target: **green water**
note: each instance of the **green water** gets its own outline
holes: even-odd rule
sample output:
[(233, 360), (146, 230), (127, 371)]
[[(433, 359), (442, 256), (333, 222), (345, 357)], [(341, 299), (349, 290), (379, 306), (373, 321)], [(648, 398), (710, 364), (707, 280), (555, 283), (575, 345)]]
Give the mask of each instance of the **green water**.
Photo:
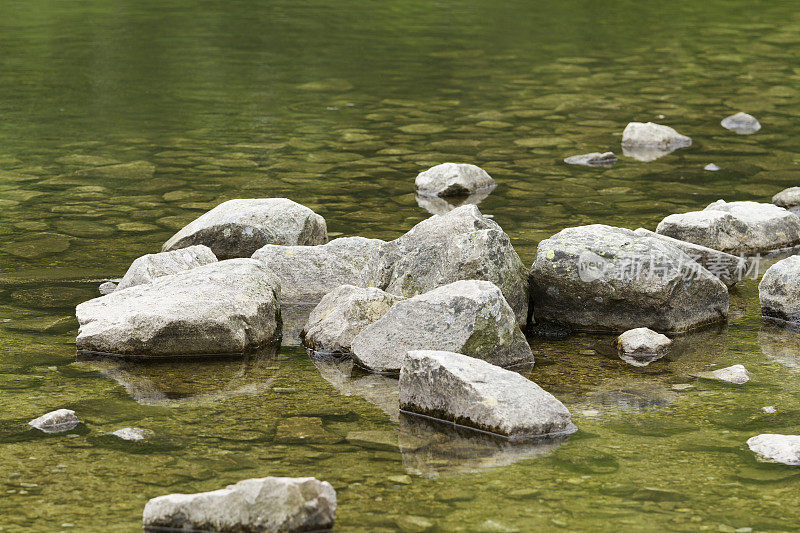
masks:
[[(567, 441), (539, 449), (513, 448), (397, 418), (395, 381), (353, 372), (345, 363), (314, 362), (296, 345), (243, 361), (141, 366), (75, 362), (73, 306), (96, 295), (98, 281), (122, 275), (134, 257), (155, 251), (176, 229), (225, 199), (287, 195), (326, 217), (331, 234), (394, 238), (428, 215), (413, 196), (413, 177), (421, 170), (446, 160), (479, 163), (500, 185), (480, 206), (503, 226), (528, 266), (538, 242), (564, 227), (594, 222), (652, 229), (663, 216), (704, 206), (717, 198), (766, 200), (784, 187), (800, 184), (798, 145), (800, 18), (794, 3), (732, 0), (506, 2), (204, 1), (72, 2), (6, 0), (0, 3), (0, 481), (0, 530), (137, 531), (145, 501), (163, 493), (211, 490), (245, 478), (271, 475), (314, 476), (331, 482), (339, 494), (338, 531), (711, 530), (792, 531), (800, 517), (797, 468), (759, 463), (743, 442), (759, 432), (800, 432), (800, 335), (761, 325), (755, 280), (734, 288), (728, 326), (682, 337), (674, 354), (645, 368), (633, 368), (614, 357), (610, 337), (578, 336), (559, 341), (530, 340), (538, 363), (528, 375), (567, 404), (580, 431)], [(573, 154), (619, 149), (620, 133), (630, 120), (663, 122), (694, 138), (694, 145), (647, 164), (627, 158), (608, 170), (568, 167), (560, 159)], [(59, 407), (75, 409), (84, 423), (69, 434), (44, 435), (28, 428), (27, 420)], [(741, 387), (697, 381), (691, 373), (743, 363), (754, 379)], [(754, 114), (765, 127), (755, 136), (738, 136), (719, 127), (719, 119), (740, 110)], [(147, 444), (119, 441), (104, 434), (127, 425), (152, 429), (157, 436)], [(95, 166), (143, 161), (121, 173)], [(711, 161), (723, 168), (715, 173), (702, 170)]]

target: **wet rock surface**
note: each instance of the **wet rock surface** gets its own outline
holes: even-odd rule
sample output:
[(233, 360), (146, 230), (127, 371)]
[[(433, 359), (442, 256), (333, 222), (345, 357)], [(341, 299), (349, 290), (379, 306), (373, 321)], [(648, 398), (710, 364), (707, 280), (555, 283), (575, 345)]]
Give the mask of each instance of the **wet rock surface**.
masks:
[(72, 430), (77, 427), (80, 421), (73, 410), (65, 409), (59, 409), (45, 414), (29, 422), (29, 425), (45, 433), (58, 433)]
[(697, 377), (704, 379), (729, 382), (737, 385), (747, 383), (750, 379), (750, 374), (743, 365), (739, 364), (712, 371), (702, 372), (696, 373)]
[(761, 125), (757, 119), (751, 115), (743, 112), (738, 112), (725, 118), (721, 122), (722, 127), (741, 135), (747, 135), (755, 133), (761, 129)]
[(423, 172), (419, 173), (415, 180), (415, 188), (418, 195), (425, 196), (444, 197), (467, 196), (481, 190), (494, 188), (497, 184), (486, 171), (475, 165), (462, 163), (444, 163), (435, 166)]
[(681, 134), (671, 127), (653, 123), (630, 122), (625, 128), (622, 135), (622, 142), (623, 154), (644, 162), (653, 161), (680, 148), (691, 146), (692, 142), (691, 138)]
[[(149, 283), (160, 277), (184, 271), (217, 261), (216, 257), (208, 247), (201, 245), (197, 245), (173, 251), (150, 254), (137, 258), (131, 265), (123, 277), (116, 286), (114, 290), (119, 290), (138, 285)], [(108, 291), (111, 287), (106, 285), (106, 290)]]
[(763, 317), (790, 323), (795, 326), (800, 326), (800, 256), (791, 256), (777, 262), (766, 270), (759, 284), (759, 298)]
[(747, 444), (750, 450), (765, 460), (792, 466), (800, 465), (800, 435), (765, 434), (761, 434), (747, 439)]
[(618, 159), (613, 152), (609, 152), (601, 153), (595, 152), (586, 154), (571, 156), (564, 159), (565, 163), (573, 165), (590, 166), (598, 166), (596, 167), (610, 166), (618, 162)]

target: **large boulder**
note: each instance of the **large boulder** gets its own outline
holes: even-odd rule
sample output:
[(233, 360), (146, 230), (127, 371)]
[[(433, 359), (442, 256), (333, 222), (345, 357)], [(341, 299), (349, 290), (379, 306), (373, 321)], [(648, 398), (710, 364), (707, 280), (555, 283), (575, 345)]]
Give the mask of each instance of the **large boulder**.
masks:
[(565, 229), (539, 244), (535, 261), (531, 269), (531, 303), (536, 322), (557, 323), (575, 330), (620, 332), (636, 327), (646, 327), (663, 332), (677, 332), (724, 320), (729, 312), (728, 291), (723, 283), (677, 248), (657, 239), (638, 236), (630, 230), (603, 225), (591, 225)]
[(746, 135), (756, 133), (761, 129), (761, 125), (757, 119), (751, 115), (743, 112), (739, 112), (724, 118), (721, 122), (722, 127), (741, 135)]
[(371, 256), (376, 253), (384, 241), (359, 237), (337, 238), (324, 245), (312, 246), (296, 246), (266, 245), (255, 252), (252, 257), (264, 263), (280, 280), (282, 302), (316, 304), (323, 296), (341, 285), (358, 283), (362, 270)]
[(335, 491), (329, 483), (312, 478), (297, 478), (268, 477), (245, 480), (218, 490), (193, 494), (173, 494), (152, 498), (146, 505), (143, 512), (143, 524), (145, 528), (167, 528), (171, 530), (194, 531), (198, 530), (225, 533), (297, 532), (327, 530), (333, 526), (337, 503)]
[(397, 373), (408, 350), (441, 350), (454, 351), (502, 366), (533, 362), (533, 354), (514, 317), (514, 313), (497, 287), (488, 281), (469, 280), (455, 282), (394, 304), (385, 315), (362, 330), (351, 342), (352, 354), (357, 364), (371, 371)]
[(533, 382), (517, 373), (462, 354), (443, 351), (408, 351), (401, 368), (399, 386), (400, 411), (421, 415), (496, 434), (515, 440), (567, 434), (576, 431), (569, 412), (560, 401)]
[(202, 244), (208, 246), (219, 259), (250, 257), (257, 250), (267, 244), (292, 245), (317, 245), (327, 243), (327, 227), (324, 218), (304, 206), (285, 198), (269, 198), (265, 199), (237, 199), (226, 201), (193, 221), (179, 231), (162, 246), (162, 251), (169, 251), (193, 245)]
[(800, 187), (790, 187), (779, 192), (772, 197), (772, 203), (778, 206), (786, 209), (796, 215), (800, 215)]
[(528, 313), (528, 283), (526, 269), (513, 247), (508, 236), (496, 222), (482, 215), (475, 205), (463, 205), (445, 214), (433, 216), (419, 223), (398, 239), (383, 244), (363, 269), (361, 285), (377, 287), (394, 294), (411, 297), (455, 281), (473, 279), (489, 281), (499, 287), (515, 314), (519, 324), (525, 326)]
[(766, 434), (762, 434), (749, 438), (746, 442), (750, 450), (757, 454), (759, 457), (768, 462), (775, 462), (787, 465), (794, 466), (800, 465), (800, 435)]
[(728, 202), (718, 200), (700, 211), (669, 215), (658, 224), (656, 232), (677, 239), (690, 242), (725, 252), (737, 254), (753, 254), (787, 248), (800, 244), (800, 218), (785, 209), (772, 204), (744, 201)]
[(649, 122), (645, 123), (637, 122), (631, 122), (625, 128), (622, 135), (622, 142), (623, 154), (641, 161), (648, 162), (668, 154), (677, 149), (690, 146), (692, 142), (691, 138), (678, 133), (674, 128)]
[(123, 277), (114, 290), (119, 290), (151, 282), (158, 277), (173, 274), (217, 261), (216, 257), (209, 247), (202, 245), (197, 245), (172, 251), (145, 255), (134, 260)]
[(494, 188), (496, 184), (489, 174), (479, 167), (471, 164), (455, 163), (442, 163), (418, 174), (415, 181), (415, 187), (418, 194), (424, 196), (446, 197), (459, 196), (466, 196), (481, 190)]
[(79, 352), (145, 357), (238, 354), (272, 343), (281, 333), (280, 284), (263, 263), (249, 258), (217, 262), (156, 279), (150, 283), (122, 290), (79, 304), (75, 311), (80, 325), (76, 342)]
[(403, 299), (376, 288), (363, 288), (350, 285), (342, 285), (324, 296), (311, 313), (301, 333), (304, 345), (317, 352), (330, 353), (350, 353), (352, 340), (366, 327), (379, 319), (387, 313), (393, 304)]
[(800, 326), (800, 256), (791, 256), (775, 263), (766, 271), (759, 284), (759, 297), (763, 316), (769, 318), (788, 322)]

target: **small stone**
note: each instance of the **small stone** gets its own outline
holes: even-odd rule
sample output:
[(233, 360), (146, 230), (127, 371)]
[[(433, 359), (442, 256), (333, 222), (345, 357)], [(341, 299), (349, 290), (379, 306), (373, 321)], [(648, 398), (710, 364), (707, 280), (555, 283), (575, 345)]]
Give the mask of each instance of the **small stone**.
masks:
[(29, 422), (29, 425), (46, 433), (55, 433), (68, 431), (74, 429), (80, 422), (74, 411), (67, 409), (59, 409), (45, 414)]
[(612, 152), (599, 153), (598, 152), (573, 156), (564, 159), (565, 163), (574, 165), (591, 166), (610, 166), (618, 162), (616, 155)]
[(112, 280), (104, 282), (98, 287), (98, 289), (101, 295), (106, 295), (111, 293), (115, 291), (117, 287), (119, 282), (121, 279), (116, 280)]
[(727, 117), (720, 122), (722, 126), (727, 129), (741, 135), (747, 135), (755, 133), (761, 129), (761, 125), (756, 118), (746, 113), (740, 112)]
[(747, 440), (747, 444), (750, 450), (767, 460), (793, 466), (800, 465), (800, 435), (765, 434), (761, 434)]
[(150, 430), (131, 427), (127, 427), (115, 431), (111, 434), (121, 439), (129, 441), (143, 441), (150, 437), (155, 433)]
[(800, 214), (800, 187), (790, 187), (774, 195), (772, 199), (772, 203), (780, 207), (782, 207), (796, 214)]
[(765, 413), (769, 414), (773, 414), (777, 412), (777, 409), (773, 406), (765, 406), (761, 408)]
[(635, 366), (644, 366), (664, 356), (667, 352), (672, 342), (669, 338), (648, 328), (636, 328), (625, 332), (617, 338), (616, 344), (618, 349), (621, 353), (620, 357), (625, 361)]
[(677, 149), (690, 146), (692, 142), (691, 138), (680, 134), (671, 127), (652, 123), (630, 122), (622, 133), (622, 142), (623, 154), (644, 162), (652, 161), (670, 153)]
[(415, 187), (417, 194), (424, 196), (448, 197), (457, 196), (466, 196), (484, 189), (492, 189), (497, 185), (489, 174), (478, 166), (462, 163), (443, 163), (418, 174), (415, 180)]
[(414, 124), (403, 126), (399, 128), (402, 132), (412, 134), (432, 134), (441, 132), (445, 131), (446, 127), (441, 125), (424, 123), (420, 123), (418, 124)]
[(709, 171), (718, 171), (721, 169), (717, 165), (713, 163), (710, 163), (704, 166), (704, 170)]
[(739, 364), (712, 371), (696, 373), (696, 376), (703, 379), (722, 381), (738, 384), (742, 384), (747, 383), (750, 379), (750, 374), (743, 365)]

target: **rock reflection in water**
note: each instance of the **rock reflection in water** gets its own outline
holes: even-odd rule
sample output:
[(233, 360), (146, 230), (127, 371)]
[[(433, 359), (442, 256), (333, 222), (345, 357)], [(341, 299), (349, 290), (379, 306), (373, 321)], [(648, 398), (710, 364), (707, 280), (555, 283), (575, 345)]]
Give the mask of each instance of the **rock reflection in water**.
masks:
[(490, 195), (494, 188), (489, 188), (477, 191), (469, 196), (461, 197), (448, 197), (446, 198), (415, 195), (418, 206), (435, 215), (444, 214), (462, 205), (469, 204), (477, 205)]
[(300, 334), (311, 312), (315, 308), (316, 304), (301, 304), (281, 304), (281, 312), (283, 324), (282, 337), (281, 345), (285, 346), (298, 346), (302, 345)]
[(782, 365), (796, 370), (800, 370), (800, 330), (785, 323), (764, 320), (758, 334), (758, 340), (761, 350), (766, 357)]
[(311, 359), (322, 377), (327, 381), (341, 394), (345, 396), (360, 396), (376, 406), (394, 421), (398, 421), (399, 409), (399, 398), (398, 379), (388, 376), (363, 372), (354, 366), (353, 361), (349, 358), (338, 358), (331, 356), (314, 354)]
[(669, 154), (680, 148), (680, 147), (665, 150), (657, 147), (624, 147), (623, 145), (622, 150), (624, 156), (633, 158), (641, 162), (651, 162)]

